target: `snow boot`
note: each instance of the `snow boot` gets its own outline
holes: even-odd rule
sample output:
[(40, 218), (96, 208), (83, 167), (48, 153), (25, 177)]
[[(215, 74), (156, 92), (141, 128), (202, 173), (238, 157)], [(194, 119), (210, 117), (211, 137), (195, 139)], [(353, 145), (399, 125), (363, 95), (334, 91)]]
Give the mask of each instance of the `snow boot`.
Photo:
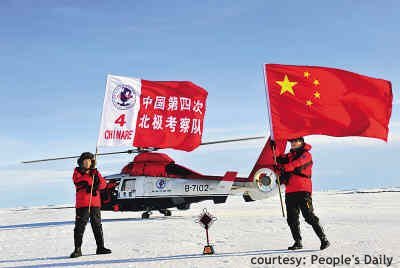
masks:
[(325, 237), (322, 241), (321, 239), (321, 243), (320, 250), (323, 250), (330, 246), (330, 243)]
[(327, 239), (323, 229), (319, 222), (316, 222), (318, 223), (312, 225), (313, 229), (319, 238), (321, 242), (320, 250), (323, 250), (330, 246), (330, 242)]
[(104, 247), (100, 247), (100, 248), (98, 247), (96, 251), (97, 256), (98, 255), (103, 254), (111, 254), (112, 252), (111, 250)]
[(80, 228), (75, 228), (74, 231), (74, 244), (75, 248), (73, 252), (71, 253), (70, 257), (72, 258), (76, 258), (82, 256), (81, 248), (83, 236), (82, 230), (78, 229)]
[(96, 254), (109, 254), (112, 252), (111, 250), (104, 247), (104, 242), (102, 226), (101, 224), (97, 225), (93, 225), (93, 230), (97, 246)]
[(74, 258), (81, 257), (82, 255), (81, 248), (79, 247), (80, 248), (75, 248), (75, 250), (71, 253), (70, 258)]
[(288, 247), (288, 250), (296, 250), (301, 249), (303, 248), (301, 240), (296, 240), (294, 244), (292, 246)]

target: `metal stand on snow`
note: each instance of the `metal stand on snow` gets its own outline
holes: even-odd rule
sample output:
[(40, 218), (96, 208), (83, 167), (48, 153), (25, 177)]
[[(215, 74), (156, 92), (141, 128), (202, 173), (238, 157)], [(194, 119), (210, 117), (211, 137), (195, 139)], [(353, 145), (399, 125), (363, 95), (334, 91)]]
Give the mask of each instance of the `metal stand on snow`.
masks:
[(196, 218), (196, 223), (199, 223), (206, 231), (206, 237), (207, 243), (203, 250), (203, 255), (211, 255), (215, 253), (213, 246), (209, 244), (209, 235), (208, 231), (210, 227), (210, 226), (218, 219), (209, 213), (206, 208), (204, 208), (202, 213), (199, 216), (197, 220)]

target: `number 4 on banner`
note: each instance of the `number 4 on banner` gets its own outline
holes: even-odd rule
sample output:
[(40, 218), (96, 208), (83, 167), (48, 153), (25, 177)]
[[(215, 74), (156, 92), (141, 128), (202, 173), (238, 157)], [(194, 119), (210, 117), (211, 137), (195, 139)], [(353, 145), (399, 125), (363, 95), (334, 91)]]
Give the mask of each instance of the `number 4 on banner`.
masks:
[(118, 124), (122, 127), (124, 126), (126, 122), (125, 119), (125, 114), (121, 114), (115, 121), (115, 122), (113, 123)]

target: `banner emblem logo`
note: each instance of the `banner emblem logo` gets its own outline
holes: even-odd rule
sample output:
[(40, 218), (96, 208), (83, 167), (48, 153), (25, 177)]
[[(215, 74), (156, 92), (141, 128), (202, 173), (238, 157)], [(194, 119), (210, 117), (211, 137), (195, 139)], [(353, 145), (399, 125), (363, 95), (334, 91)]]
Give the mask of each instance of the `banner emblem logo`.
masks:
[(129, 86), (131, 85), (121, 84), (123, 85), (119, 85), (113, 90), (112, 97), (112, 101), (115, 107), (120, 110), (126, 110), (134, 106), (137, 100), (137, 97), (136, 92), (133, 87)]

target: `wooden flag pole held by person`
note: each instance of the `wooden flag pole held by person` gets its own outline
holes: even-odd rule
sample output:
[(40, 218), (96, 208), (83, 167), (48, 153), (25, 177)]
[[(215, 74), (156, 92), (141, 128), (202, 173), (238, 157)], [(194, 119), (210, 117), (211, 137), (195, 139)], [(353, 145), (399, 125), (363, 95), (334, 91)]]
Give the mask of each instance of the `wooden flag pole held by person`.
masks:
[[(94, 182), (94, 174), (92, 174), (92, 182), (90, 194), (89, 207), (89, 215), (90, 217), (91, 204), (93, 192)], [(97, 141), (96, 148), (94, 158), (95, 164), (97, 164), (96, 161), (99, 149), (98, 151), (99, 146)], [(102, 120), (103, 114), (103, 109), (100, 114), (100, 120)], [(99, 130), (98, 139), (99, 141), (100, 136), (100, 132)], [(107, 80), (106, 82), (106, 88), (107, 86)], [(100, 128), (101, 130), (101, 125)]]
[[(267, 82), (267, 79), (264, 66), (263, 64), (264, 81), (266, 97), (266, 101), (268, 109), (268, 118), (270, 130), (271, 141), (275, 142), (274, 141), (274, 136), (272, 123), (271, 114), (271, 110), (269, 98)], [(280, 183), (280, 177), (278, 173), (277, 175), (277, 180), (279, 196), (282, 213), (282, 215), (285, 219), (285, 215), (282, 197)], [(275, 146), (274, 143), (272, 147), (273, 156), (274, 162), (276, 166), (277, 164)]]
[[(92, 174), (92, 181), (90, 194), (89, 205), (88, 212), (89, 210), (89, 214), (90, 216), (91, 205), (93, 192), (94, 184), (94, 174)], [(94, 157), (94, 161), (96, 161), (97, 156), (98, 152), (98, 148), (96, 145), (96, 151)]]
[[(280, 182), (280, 176), (281, 175), (277, 174), (277, 180), (279, 195), (281, 207), (282, 213), (282, 215), (285, 219), (285, 214), (284, 210), (282, 197), (281, 193)], [(273, 146), (272, 149), (273, 153), (273, 157), (275, 165), (277, 165), (276, 156), (275, 146)]]

